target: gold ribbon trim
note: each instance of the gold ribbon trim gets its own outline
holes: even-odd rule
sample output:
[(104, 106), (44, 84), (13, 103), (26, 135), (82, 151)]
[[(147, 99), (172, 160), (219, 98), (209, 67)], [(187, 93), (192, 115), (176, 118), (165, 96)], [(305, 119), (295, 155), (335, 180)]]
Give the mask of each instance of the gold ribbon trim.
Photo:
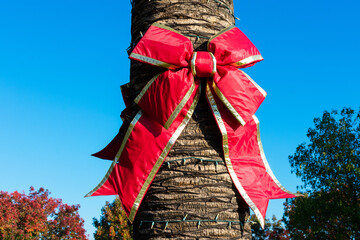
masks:
[(250, 76), (243, 71), (242, 70), (238, 70), (241, 71), (248, 79), (249, 80), (253, 83), (253, 84), (264, 97), (266, 97), (267, 93), (266, 94), (265, 90), (262, 89)]
[(164, 125), (164, 128), (167, 129), (168, 129), (176, 118), (183, 108), (187, 102), (194, 91), (195, 90), (195, 86), (194, 79), (190, 88), (187, 93), (186, 93), (184, 97), (175, 109), (169, 118)]
[(230, 64), (236, 67), (240, 67), (247, 64), (251, 63), (251, 62), (263, 60), (263, 57), (260, 55), (253, 55), (255, 56), (251, 56), (239, 61), (232, 64)]
[(152, 181), (163, 162), (168, 153), (175, 142), (191, 118), (200, 97), (201, 89), (199, 85), (199, 89), (198, 92), (197, 92), (193, 102), (190, 107), (185, 117), (170, 139), (165, 147), (162, 152), (151, 171), (142, 187), (137, 197), (136, 198), (129, 215), (129, 222), (133, 222), (136, 213), (145, 194)]
[(112, 171), (118, 161), (130, 135), (134, 127), (142, 115), (143, 114), (141, 110), (140, 110), (131, 122), (126, 132), (120, 147), (109, 169), (104, 177), (100, 183), (91, 191), (87, 194), (86, 193), (85, 197), (89, 197), (95, 192), (106, 182)]
[(131, 52), (130, 57), (137, 60), (141, 62), (145, 62), (151, 65), (155, 65), (156, 66), (165, 68), (170, 69), (174, 69), (178, 68), (177, 66), (164, 62), (145, 56), (136, 53), (132, 53)]
[(241, 125), (245, 125), (247, 123), (244, 120), (231, 104), (222, 93), (218, 87), (216, 85), (214, 81), (213, 83), (213, 88), (216, 94), (219, 98), (229, 110), (235, 118), (239, 121)]
[(149, 80), (147, 84), (146, 84), (138, 95), (134, 100), (134, 101), (137, 105), (141, 99), (148, 89), (152, 84), (160, 75), (162, 73), (160, 73), (156, 75), (151, 79)]
[(304, 196), (301, 194), (293, 193), (289, 191), (284, 187), (281, 184), (275, 176), (271, 169), (269, 164), (265, 156), (264, 149), (263, 151), (263, 146), (261, 140), (260, 133), (259, 122), (258, 118), (254, 115), (253, 114), (253, 118), (256, 124), (257, 128), (257, 140), (261, 156), (262, 159), (266, 170), (267, 172), (280, 189), (289, 194), (291, 194), (297, 196)]
[(230, 157), (229, 156), (229, 151), (228, 138), (227, 131), (221, 116), (220, 111), (219, 111), (214, 98), (211, 92), (209, 84), (207, 82), (206, 91), (206, 95), (209, 102), (222, 135), (222, 142), (225, 162), (230, 175), (233, 182), (236, 187), (246, 202), (254, 212), (260, 223), (263, 228), (264, 228), (264, 219), (256, 205), (254, 204), (242, 186), (233, 168)]

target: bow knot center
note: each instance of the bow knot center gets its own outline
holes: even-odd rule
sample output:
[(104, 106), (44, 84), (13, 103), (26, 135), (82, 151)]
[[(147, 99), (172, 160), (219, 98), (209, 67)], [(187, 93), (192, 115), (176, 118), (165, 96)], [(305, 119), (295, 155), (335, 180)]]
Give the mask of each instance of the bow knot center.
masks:
[(216, 70), (216, 60), (214, 56), (211, 52), (201, 51), (197, 51), (199, 52), (194, 52), (191, 61), (191, 66), (192, 74), (197, 77), (211, 77), (215, 74)]

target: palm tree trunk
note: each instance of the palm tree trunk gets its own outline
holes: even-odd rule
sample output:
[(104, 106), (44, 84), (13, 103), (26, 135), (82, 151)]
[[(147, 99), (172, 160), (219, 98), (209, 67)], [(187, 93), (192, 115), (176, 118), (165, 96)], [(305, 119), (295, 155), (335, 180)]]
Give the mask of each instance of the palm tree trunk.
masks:
[[(249, 217), (249, 208), (237, 191), (231, 180), (223, 160), (223, 153), (221, 143), (221, 135), (207, 103), (203, 93), (191, 120), (173, 147), (150, 187), (140, 207), (134, 222), (134, 239), (215, 239), (219, 238), (228, 239), (251, 239), (251, 231), (250, 224), (246, 221)], [(157, 22), (168, 26), (188, 36), (194, 35), (206, 37), (210, 37), (227, 26), (234, 24), (233, 7), (232, 0), (160, 0), (134, 0), (132, 12), (132, 43), (131, 50), (152, 23)], [(143, 65), (137, 62), (132, 62), (129, 89), (132, 94), (129, 100), (133, 100), (142, 88), (160, 69)], [(205, 50), (206, 38), (189, 37), (193, 43), (196, 50)], [(138, 108), (135, 104), (133, 113), (137, 112)], [(211, 221), (217, 218), (217, 222)], [(186, 217), (185, 221), (181, 221)]]

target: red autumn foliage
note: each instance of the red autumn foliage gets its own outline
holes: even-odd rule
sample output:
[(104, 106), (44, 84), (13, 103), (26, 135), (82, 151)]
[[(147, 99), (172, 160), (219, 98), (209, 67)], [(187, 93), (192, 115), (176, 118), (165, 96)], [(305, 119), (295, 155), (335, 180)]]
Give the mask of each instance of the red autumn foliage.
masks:
[(41, 188), (37, 191), (32, 187), (30, 187), (29, 195), (15, 191), (11, 193), (0, 191), (0, 239), (50, 239), (54, 240), (61, 239), (87, 239), (83, 226), (84, 220), (79, 215), (78, 210), (80, 206), (78, 205), (69, 205), (62, 203), (62, 200), (49, 197), (49, 191)]

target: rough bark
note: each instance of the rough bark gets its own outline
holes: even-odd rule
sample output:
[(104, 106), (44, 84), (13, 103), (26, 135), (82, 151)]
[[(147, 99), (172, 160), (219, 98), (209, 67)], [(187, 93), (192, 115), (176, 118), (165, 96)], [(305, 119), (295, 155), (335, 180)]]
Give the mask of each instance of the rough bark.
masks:
[[(134, 239), (169, 239), (251, 239), (251, 233), (250, 224), (246, 221), (249, 217), (249, 209), (247, 205), (238, 193), (230, 178), (224, 162), (221, 141), (221, 135), (207, 103), (203, 93), (199, 103), (191, 120), (173, 147), (150, 187), (140, 207), (134, 222)], [(132, 12), (132, 44), (129, 50), (131, 50), (152, 23), (157, 22), (169, 26), (182, 33), (188, 35), (196, 50), (205, 50), (206, 38), (191, 37), (191, 35), (210, 37), (227, 26), (234, 24), (232, 0), (222, 0), (222, 4), (213, 0), (134, 0)], [(151, 78), (162, 69), (147, 66), (137, 62), (131, 62), (131, 77), (129, 86), (131, 94), (131, 101)], [(196, 159), (189, 159), (185, 162), (175, 160), (187, 157), (196, 157), (211, 160), (217, 160), (218, 162), (209, 162)], [(219, 222), (201, 222), (200, 227), (195, 220), (211, 220), (217, 218)], [(194, 220), (194, 222), (171, 222), (171, 220), (181, 220), (187, 215), (186, 220)], [(226, 221), (241, 221), (242, 224), (234, 223), (230, 226)], [(134, 104), (133, 113), (137, 112), (138, 108)], [(170, 221), (166, 227), (166, 221)], [(129, 116), (128, 121), (132, 118)]]

